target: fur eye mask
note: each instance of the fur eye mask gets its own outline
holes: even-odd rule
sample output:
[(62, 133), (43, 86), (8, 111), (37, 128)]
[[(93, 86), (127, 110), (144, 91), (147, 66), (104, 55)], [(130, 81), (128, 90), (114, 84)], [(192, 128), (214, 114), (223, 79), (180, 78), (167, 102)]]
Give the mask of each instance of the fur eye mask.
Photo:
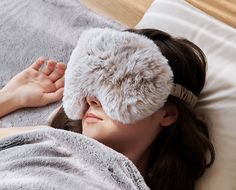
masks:
[(126, 31), (119, 31), (108, 28), (94, 28), (86, 30), (82, 33), (75, 48), (72, 52), (65, 75), (65, 85), (64, 90), (63, 105), (65, 112), (70, 119), (76, 120), (81, 119), (88, 107), (86, 100), (86, 96), (95, 96), (100, 102), (105, 113), (114, 120), (127, 124), (134, 123), (151, 115), (162, 107), (173, 90), (173, 72), (168, 64), (168, 60), (164, 57), (155, 43), (146, 37), (141, 35)]

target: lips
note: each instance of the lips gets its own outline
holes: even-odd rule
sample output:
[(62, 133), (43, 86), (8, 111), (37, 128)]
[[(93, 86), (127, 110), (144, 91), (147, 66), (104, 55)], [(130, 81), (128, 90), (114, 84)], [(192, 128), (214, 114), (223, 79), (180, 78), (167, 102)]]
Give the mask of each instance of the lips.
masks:
[(103, 120), (102, 119), (92, 113), (86, 113), (84, 117), (84, 119), (89, 118), (94, 118), (99, 120)]

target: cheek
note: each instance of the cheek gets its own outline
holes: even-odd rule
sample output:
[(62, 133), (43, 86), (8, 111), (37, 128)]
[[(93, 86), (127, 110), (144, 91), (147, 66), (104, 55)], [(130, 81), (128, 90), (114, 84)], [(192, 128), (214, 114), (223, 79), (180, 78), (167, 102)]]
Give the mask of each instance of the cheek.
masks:
[(118, 129), (119, 132), (117, 132), (125, 138), (125, 139), (134, 141), (150, 137), (157, 134), (159, 130), (159, 123), (155, 121), (150, 117), (139, 121), (134, 124), (125, 124), (117, 123), (116, 125)]
[(116, 132), (116, 130), (115, 126), (113, 126), (112, 122), (111, 122), (108, 120), (103, 120), (96, 123), (89, 123), (83, 120), (82, 121), (82, 134), (100, 141), (103, 139), (105, 139), (112, 138)]
[(144, 127), (140, 126), (142, 125), (136, 125), (124, 124), (114, 121), (112, 121), (110, 122), (113, 127), (112, 131), (114, 135), (114, 138), (119, 139), (121, 140), (119, 141), (127, 141), (127, 142), (131, 140), (139, 138), (141, 134), (142, 135), (145, 132)]
[(107, 119), (100, 122), (94, 124), (90, 124), (82, 120), (82, 130), (83, 128), (82, 134), (86, 136), (90, 137), (99, 141), (106, 144), (113, 143), (117, 143), (128, 140), (134, 136), (137, 131), (131, 126), (120, 124), (111, 120), (112, 119)]

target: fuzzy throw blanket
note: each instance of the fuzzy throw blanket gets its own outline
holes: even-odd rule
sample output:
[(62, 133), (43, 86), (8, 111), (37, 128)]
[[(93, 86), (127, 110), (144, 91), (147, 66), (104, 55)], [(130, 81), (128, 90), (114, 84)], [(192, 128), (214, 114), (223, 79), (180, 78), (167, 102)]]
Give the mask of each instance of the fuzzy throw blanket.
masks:
[(143, 178), (135, 166), (128, 158), (112, 149), (95, 140), (80, 134), (58, 129), (48, 128), (43, 128), (20, 134), (0, 139), (0, 190), (7, 190), (80, 190), (121, 190), (149, 190)]
[[(55, 59), (67, 63), (81, 33), (85, 29), (93, 27), (108, 27), (118, 29), (124, 29), (128, 26), (124, 26), (106, 17), (93, 12), (84, 6), (77, 0), (0, 0), (0, 88), (2, 88), (11, 78), (34, 62), (38, 57), (43, 56), (48, 59)], [(32, 125), (43, 125), (47, 123), (47, 118), (50, 112), (56, 108), (60, 103), (41, 108), (35, 108), (23, 109), (9, 115), (1, 119), (0, 120), (0, 127), (6, 127)]]

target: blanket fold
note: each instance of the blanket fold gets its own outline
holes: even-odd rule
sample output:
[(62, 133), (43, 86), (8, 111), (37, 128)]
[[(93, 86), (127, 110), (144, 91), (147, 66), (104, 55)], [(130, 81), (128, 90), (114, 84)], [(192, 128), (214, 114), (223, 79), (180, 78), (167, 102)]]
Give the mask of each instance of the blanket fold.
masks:
[(58, 129), (48, 128), (44, 128), (0, 139), (0, 190), (26, 190), (30, 189), (39, 190), (49, 190), (53, 189), (58, 190), (77, 190), (81, 189), (86, 190), (105, 189), (114, 190), (118, 189), (131, 190), (142, 190), (149, 189), (140, 173), (136, 167), (127, 157), (95, 140), (80, 134)]

